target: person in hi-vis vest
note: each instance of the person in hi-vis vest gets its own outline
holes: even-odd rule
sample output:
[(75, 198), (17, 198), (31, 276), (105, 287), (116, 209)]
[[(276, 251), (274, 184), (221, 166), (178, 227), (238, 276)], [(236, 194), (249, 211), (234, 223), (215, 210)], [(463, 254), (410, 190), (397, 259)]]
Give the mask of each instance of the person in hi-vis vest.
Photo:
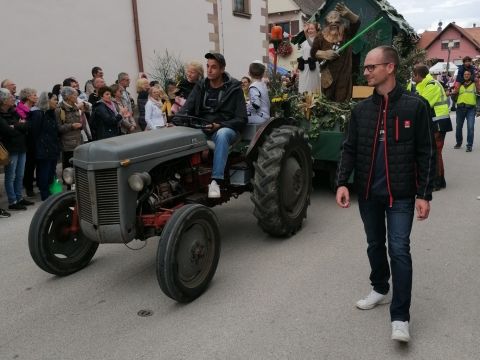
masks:
[(464, 81), (455, 93), (458, 94), (456, 116), (456, 144), (453, 148), (457, 149), (461, 148), (463, 140), (463, 133), (462, 135), (464, 121), (467, 120), (467, 138), (466, 151), (471, 153), (474, 139), (474, 128), (476, 109), (476, 105), (477, 97), (476, 92), (480, 90), (479, 84), (474, 82), (473, 78), (474, 74), (467, 70), (464, 70)]
[(442, 154), (446, 133), (452, 130), (452, 125), (450, 117), (450, 112), (448, 104), (448, 99), (444, 89), (441, 83), (432, 77), (427, 66), (423, 64), (416, 64), (413, 70), (413, 79), (416, 84), (416, 92), (427, 101), (431, 110), (431, 114), (434, 128), (434, 132), (436, 147), (436, 176), (433, 188), (436, 191), (446, 187), (443, 158)]

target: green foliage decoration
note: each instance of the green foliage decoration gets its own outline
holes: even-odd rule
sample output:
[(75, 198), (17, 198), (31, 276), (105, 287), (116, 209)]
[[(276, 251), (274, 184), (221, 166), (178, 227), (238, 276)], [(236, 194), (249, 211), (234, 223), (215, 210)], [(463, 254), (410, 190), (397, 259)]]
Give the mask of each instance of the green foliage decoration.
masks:
[(181, 80), (186, 78), (185, 69), (184, 63), (178, 55), (173, 54), (166, 49), (163, 54), (159, 54), (155, 53), (155, 56), (152, 62), (152, 72), (148, 75), (154, 80), (159, 81), (160, 85), (165, 89), (167, 88), (167, 84), (170, 79), (178, 83)]

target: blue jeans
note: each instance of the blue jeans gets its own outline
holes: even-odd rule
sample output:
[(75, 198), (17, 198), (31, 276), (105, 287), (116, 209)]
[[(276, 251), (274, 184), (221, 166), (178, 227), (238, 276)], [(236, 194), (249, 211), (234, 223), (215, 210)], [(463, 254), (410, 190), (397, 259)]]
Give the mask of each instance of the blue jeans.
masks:
[(10, 162), (5, 168), (5, 189), (7, 194), (9, 205), (15, 204), (17, 202), (23, 199), (22, 188), (23, 190), (23, 180), (25, 165), (26, 157), (26, 153), (11, 152), (9, 155)]
[(215, 147), (213, 160), (212, 179), (216, 179), (223, 180), (224, 178), (225, 167), (227, 162), (229, 150), (229, 146), (234, 143), (237, 137), (237, 133), (232, 129), (224, 127), (218, 130), (214, 133), (210, 135), (210, 139), (215, 143)]
[(463, 141), (463, 133), (462, 135), (464, 121), (467, 120), (467, 146), (470, 147), (473, 145), (474, 137), (474, 133), (475, 115), (476, 111), (475, 107), (467, 107), (457, 104), (456, 117), (456, 143), (461, 145)]
[[(393, 296), (390, 308), (391, 321), (409, 321), (410, 317), (409, 311), (411, 300), (412, 278), (412, 263), (410, 251), (410, 236), (414, 213), (414, 199), (395, 200), (390, 209), (387, 198), (372, 198), (368, 200), (359, 200), (359, 207), (367, 238), (368, 247), (367, 252), (371, 268), (370, 280), (374, 290), (382, 295), (388, 293), (389, 289), (390, 267), (392, 277)], [(388, 252), (390, 259), (390, 266), (387, 259), (386, 238), (388, 233)]]

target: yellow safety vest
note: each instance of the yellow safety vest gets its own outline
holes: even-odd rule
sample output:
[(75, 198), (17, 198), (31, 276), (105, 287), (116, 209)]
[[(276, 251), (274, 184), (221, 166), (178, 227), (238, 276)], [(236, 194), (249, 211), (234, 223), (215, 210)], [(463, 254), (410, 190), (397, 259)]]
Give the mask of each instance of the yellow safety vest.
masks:
[(459, 91), (459, 95), (457, 100), (457, 104), (462, 104), (474, 106), (476, 105), (476, 90), (475, 83), (472, 82), (471, 84), (466, 87), (463, 85), (460, 86)]
[(431, 120), (436, 121), (445, 118), (449, 118), (449, 112), (448, 100), (445, 91), (443, 87), (438, 81), (434, 80), (432, 76), (429, 73), (416, 87), (418, 94), (426, 99), (434, 110), (436, 116)]

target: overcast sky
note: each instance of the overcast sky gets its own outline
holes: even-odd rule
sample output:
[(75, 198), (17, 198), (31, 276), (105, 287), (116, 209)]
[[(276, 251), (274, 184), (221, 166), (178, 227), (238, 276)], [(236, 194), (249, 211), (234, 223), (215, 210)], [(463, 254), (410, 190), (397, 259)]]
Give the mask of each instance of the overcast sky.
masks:
[(441, 19), (444, 28), (449, 23), (455, 21), (457, 25), (464, 27), (472, 27), (474, 22), (480, 28), (480, 0), (388, 0), (389, 3), (396, 8), (399, 13), (403, 15), (409, 24), (418, 32), (422, 32), (425, 30), (437, 30), (438, 23)]

